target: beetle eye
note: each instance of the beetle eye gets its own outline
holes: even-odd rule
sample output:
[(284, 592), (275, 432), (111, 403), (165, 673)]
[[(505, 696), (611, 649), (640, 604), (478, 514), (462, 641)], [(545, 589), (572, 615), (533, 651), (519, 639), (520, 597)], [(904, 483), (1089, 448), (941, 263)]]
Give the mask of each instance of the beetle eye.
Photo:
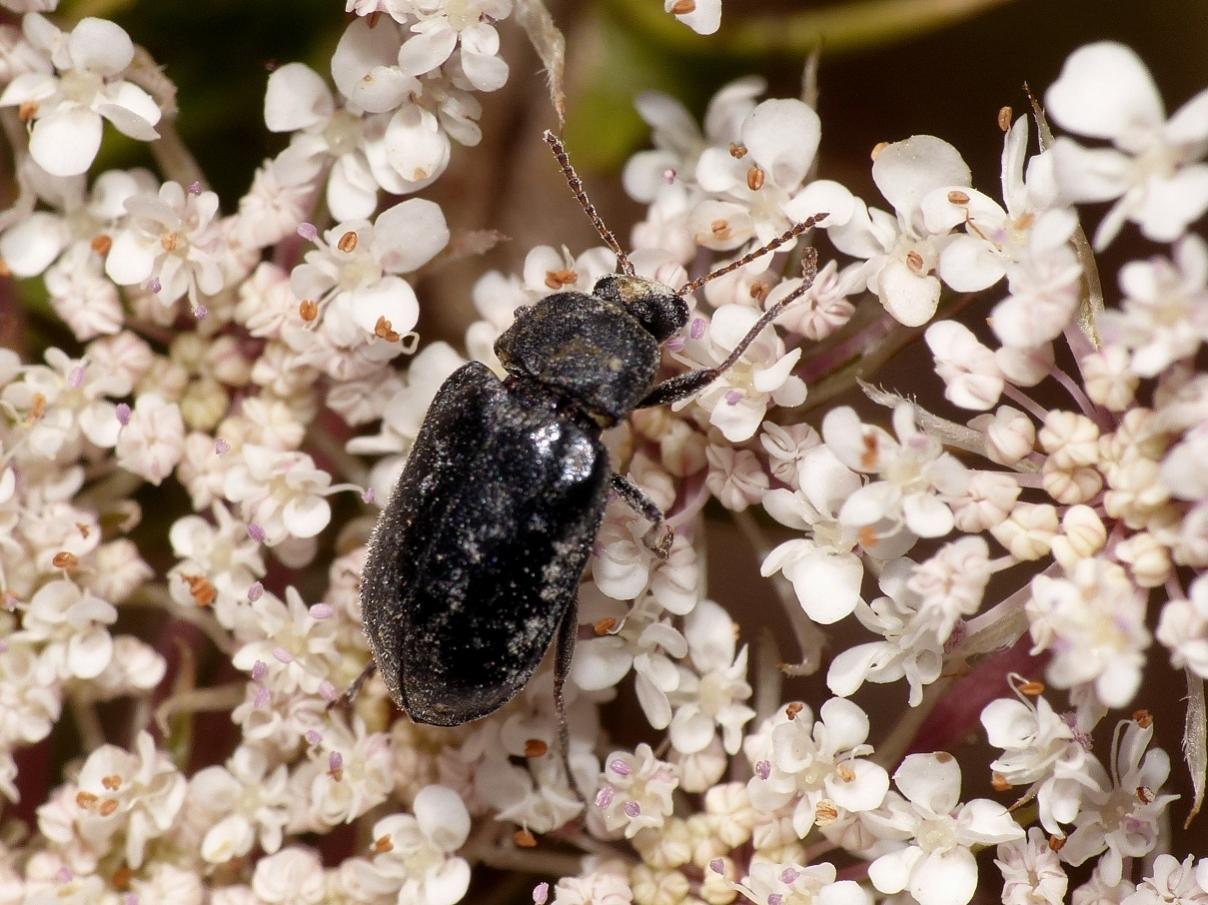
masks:
[(626, 306), (629, 313), (639, 320), (648, 331), (661, 343), (677, 332), (687, 323), (688, 317), (687, 305), (681, 297), (673, 295), (655, 295), (651, 294), (633, 299)]

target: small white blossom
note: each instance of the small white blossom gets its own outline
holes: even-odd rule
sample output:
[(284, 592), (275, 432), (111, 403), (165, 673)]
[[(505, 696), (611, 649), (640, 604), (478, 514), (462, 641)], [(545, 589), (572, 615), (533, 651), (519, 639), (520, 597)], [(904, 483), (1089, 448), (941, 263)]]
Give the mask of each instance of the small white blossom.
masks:
[(1045, 106), (1053, 121), (1079, 134), (1112, 141), (1116, 149), (1086, 149), (1069, 139), (1060, 138), (1054, 146), (1056, 177), (1064, 196), (1077, 201), (1118, 200), (1099, 225), (1094, 240), (1097, 251), (1108, 246), (1126, 220), (1137, 223), (1146, 237), (1161, 242), (1175, 239), (1208, 208), (1208, 165), (1198, 163), (1208, 148), (1208, 90), (1197, 94), (1169, 119), (1149, 71), (1133, 51), (1115, 42), (1101, 42), (1080, 47), (1067, 59), (1060, 76), (1045, 95)]
[(102, 116), (129, 137), (148, 142), (160, 137), (154, 128), (160, 117), (159, 105), (143, 89), (121, 77), (134, 57), (134, 47), (126, 31), (111, 21), (90, 17), (80, 20), (69, 34), (65, 34), (38, 13), (28, 13), (22, 22), (26, 40), (50, 59), (57, 73), (29, 72), (17, 75), (0, 96), (0, 106), (21, 106), (24, 119), (33, 120), (29, 151), (34, 160), (47, 172), (61, 177), (84, 173), (93, 162), (102, 140)]
[(896, 893), (906, 889), (922, 905), (964, 905), (974, 896), (979, 871), (969, 846), (1009, 842), (1025, 836), (1004, 807), (987, 799), (976, 799), (960, 805), (961, 768), (949, 753), (907, 755), (893, 778), (902, 795), (892, 794), (881, 812), (868, 816), (888, 833), (912, 840), (911, 844), (875, 859), (868, 872), (874, 886), (883, 893)]

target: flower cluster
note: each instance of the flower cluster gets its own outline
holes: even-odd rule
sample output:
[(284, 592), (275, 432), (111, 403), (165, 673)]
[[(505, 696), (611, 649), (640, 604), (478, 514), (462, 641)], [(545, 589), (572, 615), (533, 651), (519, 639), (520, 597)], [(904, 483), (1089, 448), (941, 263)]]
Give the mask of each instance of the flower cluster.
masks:
[[(667, 545), (651, 543), (651, 521), (620, 498), (609, 500), (578, 595), (575, 657), (564, 687), (550, 662), (498, 713), (455, 730), (418, 725), (392, 708), (384, 683), (370, 679), (352, 706), (333, 706), (370, 661), (359, 596), (370, 528), (405, 464), (441, 382), (469, 360), (506, 374), (493, 346), (520, 310), (554, 291), (588, 291), (619, 264), (608, 248), (532, 247), (518, 273), (488, 272), (477, 281), (463, 350), (421, 338), (419, 276), (464, 250), (455, 214), (424, 196), (460, 147), (478, 144), (483, 100), (509, 80), (500, 32), (545, 13), (537, 0), (352, 0), (327, 74), (290, 62), (268, 76), (263, 121), (284, 143), (236, 200), (212, 192), (175, 131), (174, 88), (118, 24), (95, 18), (54, 25), (55, 0), (1, 0), (21, 25), (0, 24), (0, 107), (17, 196), (0, 218), (0, 271), (41, 291), (60, 340), (0, 356), (0, 799), (27, 806), (33, 824), (0, 833), (0, 902), (456, 904), (480, 863), (535, 873), (536, 905), (873, 905), (967, 905), (977, 889), (999, 889), (1004, 902), (1208, 903), (1208, 861), (1169, 850), (1171, 820), (1194, 817), (1205, 788), (1203, 683), (1208, 673), (1208, 382), (1208, 243), (1192, 229), (1208, 208), (1208, 89), (1168, 118), (1149, 72), (1126, 46), (1100, 42), (1075, 51), (1042, 101), (1048, 120), (1002, 110), (1001, 198), (980, 192), (959, 150), (937, 136), (911, 135), (874, 148), (869, 200), (819, 172), (822, 121), (807, 99), (769, 97), (759, 76), (722, 87), (699, 124), (677, 100), (655, 93), (637, 99), (654, 146), (629, 158), (622, 184), (644, 208), (628, 257), (638, 275), (690, 291), (688, 326), (664, 344), (664, 374), (719, 366), (773, 304), (802, 292), (708, 387), (673, 406), (641, 409), (603, 435), (614, 466), (665, 513)], [(719, 510), (748, 538), (782, 611), (767, 615), (709, 583), (707, 529)], [(1150, 669), (1186, 683), (1191, 794), (1182, 798), (1142, 680)], [(865, 383), (885, 417), (830, 400), (900, 349), (921, 361), (937, 406)], [(132, 139), (181, 146), (150, 169), (96, 171), (106, 124)], [(720, 28), (720, 0), (665, 0), (665, 11), (703, 35)], [(1099, 274), (1095, 255), (1136, 232), (1156, 246), (1114, 274)], [(815, 706), (786, 698), (782, 677), (817, 673), (833, 695)], [(857, 702), (867, 683), (891, 685), (902, 706), (885, 715)], [(70, 720), (79, 756), (49, 757), (51, 731)], [(788, 623), (775, 639), (742, 634), (739, 620)], [(974, 706), (955, 707), (966, 674), (988, 691)], [(1110, 202), (1088, 242), (1083, 230), (1088, 202)], [(979, 771), (996, 797), (962, 793)], [(817, 214), (819, 228), (806, 240), (792, 227)]]

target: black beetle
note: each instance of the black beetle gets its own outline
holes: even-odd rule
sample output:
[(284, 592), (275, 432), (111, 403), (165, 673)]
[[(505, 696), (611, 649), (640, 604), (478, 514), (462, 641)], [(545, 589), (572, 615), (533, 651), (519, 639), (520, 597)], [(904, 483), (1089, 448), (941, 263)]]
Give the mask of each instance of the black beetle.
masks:
[[(500, 336), (494, 349), (509, 374), (502, 382), (481, 362), (469, 362), (448, 378), (434, 398), (396, 488), (373, 533), (361, 587), (364, 624), (376, 664), (393, 699), (417, 722), (452, 727), (493, 713), (524, 688), (558, 633), (554, 694), (562, 716), (562, 686), (570, 666), (577, 627), (575, 597), (612, 488), (658, 528), (663, 514), (635, 485), (611, 471), (600, 433), (636, 408), (668, 403), (699, 391), (732, 365), (765, 327), (808, 288), (809, 282), (766, 312), (721, 365), (655, 383), (663, 342), (685, 326), (690, 313), (683, 296), (713, 277), (743, 265), (796, 236), (827, 215), (821, 214), (793, 227), (771, 243), (678, 291), (639, 276), (588, 200), (558, 138), (544, 134), (578, 200), (618, 260), (618, 273), (598, 280), (591, 294), (559, 291), (517, 312), (515, 323)], [(672, 538), (669, 528), (650, 544), (664, 556)]]

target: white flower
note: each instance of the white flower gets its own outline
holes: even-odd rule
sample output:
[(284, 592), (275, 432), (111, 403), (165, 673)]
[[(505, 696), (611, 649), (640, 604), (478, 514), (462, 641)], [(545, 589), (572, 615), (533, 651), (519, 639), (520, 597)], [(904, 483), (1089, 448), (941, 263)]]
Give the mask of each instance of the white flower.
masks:
[(27, 277), (41, 274), (68, 248), (80, 266), (85, 260), (98, 265), (106, 249), (111, 239), (107, 234), (126, 213), (124, 203), (127, 198), (156, 184), (152, 175), (146, 170), (107, 171), (97, 177), (90, 193), (86, 193), (84, 177), (50, 178), (37, 167), (31, 167), (29, 177), (39, 195), (58, 211), (39, 210), (18, 221), (0, 236), (0, 254), (15, 276)]
[(940, 321), (929, 325), (924, 337), (936, 360), (936, 372), (945, 383), (945, 397), (956, 405), (966, 409), (981, 410), (989, 409), (998, 399), (1004, 387), (1003, 377), (992, 350), (981, 343), (969, 329), (957, 321)]
[(343, 823), (350, 823), (386, 800), (394, 786), (393, 766), (389, 738), (384, 732), (368, 732), (360, 717), (354, 717), (350, 726), (329, 719), (322, 733), (321, 742), (310, 749), (310, 759), (291, 776), (291, 789), (307, 796), (302, 806), (291, 810), (295, 822), (287, 829), (297, 831), (300, 825), (308, 829), (321, 832)]
[(126, 423), (118, 434), (115, 451), (117, 464), (157, 486), (170, 474), (180, 460), (184, 450), (184, 424), (179, 406), (151, 393), (138, 396)]
[[(696, 404), (709, 412), (709, 422), (719, 428), (728, 441), (738, 443), (754, 435), (771, 404), (789, 407), (800, 405), (806, 398), (806, 384), (791, 372), (802, 354), (800, 348), (785, 353), (784, 343), (770, 326), (747, 349), (737, 363), (723, 373), (695, 398)], [(721, 362), (737, 345), (759, 318), (759, 311), (746, 306), (726, 305), (714, 313), (708, 325), (708, 340), (690, 343), (685, 353), (692, 365), (712, 366)], [(695, 339), (703, 333), (706, 324), (697, 318), (690, 327), (689, 335)], [(672, 409), (683, 409), (688, 402), (674, 404)]]
[(140, 732), (136, 740), (136, 752), (129, 752), (112, 745), (104, 745), (91, 753), (81, 769), (76, 785), (78, 789), (75, 799), (77, 827), (82, 837), (102, 851), (107, 850), (114, 835), (125, 834), (124, 854), (126, 862), (135, 869), (142, 865), (148, 843), (165, 834), (173, 827), (186, 796), (186, 781), (166, 754), (157, 750), (148, 732)]
[(465, 843), (472, 825), (463, 800), (450, 788), (433, 784), (419, 791), (413, 803), (414, 815), (396, 814), (381, 819), (374, 826), (374, 870), (398, 890), (397, 902), (418, 905), (453, 905), (463, 898), (469, 887), (470, 871), (468, 863), (454, 854)]
[(794, 831), (803, 838), (815, 824), (826, 826), (854, 813), (868, 811), (881, 806), (889, 786), (889, 777), (885, 770), (866, 758), (874, 751), (866, 742), (869, 730), (868, 716), (858, 706), (842, 698), (831, 698), (822, 705), (816, 722), (807, 709), (794, 712), (783, 707), (772, 720), (766, 769), (756, 768), (756, 775), (748, 782), (747, 789), (754, 807), (765, 812), (772, 812), (796, 800), (792, 816)]
[(1171, 649), (1171, 663), (1177, 667), (1185, 666), (1201, 677), (1208, 678), (1208, 576), (1200, 575), (1190, 585), (1188, 599), (1172, 599), (1163, 606), (1156, 634), (1159, 641)]
[(870, 865), (869, 876), (874, 886), (883, 893), (896, 893), (906, 889), (922, 905), (966, 905), (976, 890), (978, 870), (970, 845), (1001, 843), (1023, 838), (1024, 833), (1004, 807), (986, 798), (959, 804), (961, 771), (954, 757), (944, 752), (908, 755), (894, 775), (895, 784), (904, 796), (891, 795), (883, 809), (866, 817), (889, 834), (911, 839), (911, 844), (879, 857)]
[(1069, 56), (1059, 77), (1045, 95), (1045, 106), (1054, 122), (1087, 137), (1111, 140), (1117, 150), (1101, 149), (1088, 150), (1069, 139), (1059, 138), (1054, 147), (1056, 175), (1062, 193), (1075, 202), (1118, 200), (1097, 228), (1093, 244), (1100, 251), (1113, 240), (1125, 220), (1137, 223), (1146, 237), (1161, 242), (1174, 240), (1208, 208), (1208, 165), (1197, 163), (1208, 149), (1208, 89), (1199, 93), (1167, 120), (1162, 102), (1148, 69), (1131, 49), (1115, 42), (1100, 42), (1082, 47)]
[(827, 445), (841, 462), (855, 471), (877, 475), (882, 479), (871, 483), (849, 495), (839, 513), (839, 521), (856, 528), (866, 528), (886, 519), (921, 537), (940, 537), (950, 532), (954, 525), (954, 517), (944, 498), (954, 497), (964, 492), (969, 475), (959, 460), (943, 450), (942, 442), (921, 431), (915, 426), (913, 406), (904, 402), (895, 408), (892, 418), (898, 441), (880, 428), (861, 424), (854, 410), (846, 407), (831, 410), (824, 419), (822, 433)]
[(318, 905), (326, 901), (326, 880), (320, 858), (313, 851), (296, 846), (292, 846), (257, 860), (252, 880), (255, 902), (267, 905)]
[(237, 615), (252, 583), (265, 574), (265, 566), (257, 544), (248, 535), (246, 526), (234, 519), (227, 508), (217, 502), (212, 508), (213, 523), (198, 515), (183, 516), (172, 524), (167, 537), (179, 561), (169, 573), (169, 589), (174, 599), (183, 606), (210, 606), (222, 627), (234, 630), (239, 638)]
[(1039, 827), (1033, 827), (1028, 830), (1027, 838), (1001, 844), (997, 848), (995, 863), (1003, 873), (1004, 880), (1002, 894), (1003, 905), (1063, 905), (1069, 881), (1057, 855), (1048, 844), (1048, 839)]
[(117, 442), (121, 425), (117, 417), (117, 406), (105, 396), (118, 395), (123, 388), (121, 376), (102, 366), (92, 367), (87, 359), (73, 359), (57, 348), (51, 346), (43, 353), (47, 366), (35, 365), (25, 367), (21, 380), (5, 385), (0, 400), (27, 418), (29, 447), (37, 456), (61, 461), (78, 456), (79, 442), (82, 438), (99, 447), (110, 448)]
[(121, 286), (141, 285), (167, 307), (186, 295), (198, 317), (205, 315), (200, 295), (210, 296), (219, 292), (226, 282), (221, 260), (227, 246), (216, 219), (219, 201), (216, 193), (193, 187), (187, 190), (175, 182), (165, 182), (156, 194), (138, 194), (126, 199), (125, 206), (129, 214), (125, 227), (117, 231), (105, 263), (106, 274)]
[(30, 72), (17, 75), (0, 96), (0, 106), (20, 106), (23, 119), (33, 120), (29, 151), (34, 160), (50, 174), (69, 177), (85, 172), (94, 160), (101, 141), (103, 116), (127, 136), (146, 142), (160, 137), (154, 128), (160, 117), (160, 110), (150, 94), (120, 77), (133, 60), (134, 47), (127, 33), (115, 23), (91, 17), (83, 18), (67, 36), (38, 13), (30, 13), (23, 19), (23, 30), (28, 42), (49, 57), (58, 73)]
[(344, 346), (366, 341), (376, 333), (408, 334), (418, 321), (419, 308), (413, 289), (398, 274), (414, 271), (435, 256), (448, 242), (449, 234), (442, 211), (435, 203), (422, 199), (410, 199), (381, 212), (372, 225), (366, 221), (345, 222), (326, 231), (323, 242), (316, 235), (311, 238), (317, 248), (306, 253), (305, 262), (291, 273), (291, 288), (298, 299), (315, 301), (326, 325), (336, 342)]
[(748, 875), (735, 888), (752, 903), (772, 903), (776, 905), (871, 905), (873, 897), (855, 881), (849, 880), (836, 881), (837, 873), (833, 865), (825, 862), (806, 866), (796, 863), (773, 862), (758, 853), (752, 858)]
[(1078, 223), (1071, 211), (1049, 211), (1054, 205), (1058, 195), (1052, 171), (1052, 154), (1044, 153), (1027, 160), (1028, 116), (1020, 116), (1005, 134), (1002, 158), (1002, 193), (1006, 210), (984, 194), (969, 188), (956, 188), (946, 192), (932, 192), (925, 199), (927, 223), (932, 227), (965, 225), (966, 233), (953, 238), (940, 255), (939, 272), (945, 283), (960, 292), (975, 292), (988, 288), (1006, 275), (1010, 277), (1015, 266), (1033, 253), (1032, 231), (1064, 232), (1067, 240)]
[(1133, 720), (1119, 722), (1113, 739), (1110, 774), (1095, 760), (1090, 760), (1087, 778), (1089, 787), (1084, 793), (1082, 808), (1075, 819), (1075, 828), (1059, 852), (1062, 860), (1076, 866), (1101, 853), (1098, 866), (1106, 883), (1113, 886), (1121, 880), (1124, 859), (1142, 857), (1151, 852), (1158, 841), (1163, 812), (1179, 796), (1160, 793), (1170, 771), (1169, 756), (1161, 749), (1146, 750), (1153, 735), (1152, 721), (1147, 717), (1144, 724)]
[(723, 608), (712, 601), (704, 600), (685, 618), (684, 632), (692, 664), (699, 673), (699, 677), (688, 669), (681, 669), (680, 683), (674, 694), (677, 706), (669, 728), (672, 745), (682, 754), (696, 753), (705, 749), (714, 738), (715, 726), (722, 728), (726, 752), (734, 755), (740, 748), (743, 727), (756, 713), (744, 703), (753, 692), (746, 680), (747, 650), (745, 646), (735, 655), (737, 627)]
[(1145, 662), (1143, 652), (1151, 640), (1145, 625), (1145, 599), (1120, 566), (1103, 559), (1080, 560), (1069, 578), (1054, 578), (1039, 574), (1032, 580), (1032, 595), (1026, 606), (1034, 653), (1049, 650), (1054, 652), (1047, 671), (1048, 679), (1057, 687), (1066, 688), (1092, 681), (1098, 698), (1108, 707), (1124, 707), (1131, 701), (1141, 681), (1141, 669)]
[(674, 14), (679, 21), (687, 25), (698, 34), (707, 35), (716, 33), (720, 25), (721, 13), (721, 0), (691, 0), (686, 4), (681, 0), (664, 0), (665, 11)]
[(616, 629), (579, 643), (573, 663), (571, 676), (576, 686), (588, 692), (614, 687), (632, 668), (635, 673), (635, 693), (646, 717), (654, 729), (666, 729), (672, 718), (672, 710), (668, 695), (679, 688), (681, 674), (673, 660), (685, 657), (689, 651), (686, 639), (668, 620), (662, 619), (664, 612), (652, 595), (644, 595), (632, 607), (626, 617), (623, 608), (617, 607), (617, 615), (624, 616), (623, 621), (611, 615), (603, 617), (614, 625), (621, 623)]
[(882, 147), (873, 162), (872, 175), (877, 187), (894, 208), (897, 216), (867, 206), (857, 198), (850, 220), (830, 226), (827, 233), (840, 251), (867, 260), (867, 284), (894, 318), (909, 327), (926, 323), (936, 311), (941, 289), (940, 280), (935, 274), (943, 248), (948, 242), (949, 224), (933, 229), (924, 219), (924, 200), (930, 192), (948, 192), (954, 187), (968, 187), (971, 183), (970, 170), (954, 147), (936, 137), (921, 135)]
[(92, 595), (67, 579), (58, 579), (45, 583), (30, 600), (22, 621), (22, 629), (11, 637), (16, 641), (31, 641), (43, 644), (42, 658), (54, 678), (95, 679), (108, 665), (113, 653), (113, 641), (106, 627), (116, 621), (117, 613), (112, 604)]
[(638, 744), (633, 754), (622, 751), (613, 751), (605, 760), (605, 768), (594, 801), (609, 831), (614, 832), (623, 829), (626, 838), (631, 839), (642, 829), (661, 827), (672, 812), (672, 793), (678, 785), (678, 773), (674, 765), (658, 760), (647, 743)]
[(990, 764), (998, 782), (1016, 786), (1031, 786), (1022, 797), (1023, 801), (1035, 793), (1038, 801), (1039, 817), (1045, 829), (1054, 834), (1062, 834), (1061, 824), (1072, 823), (1080, 807), (1082, 791), (1087, 785), (1087, 763), (1094, 758), (1089, 753), (1090, 739), (1087, 733), (1077, 729), (1075, 721), (1058, 715), (1043, 697), (1031, 697), (1020, 692), (1020, 677), (1012, 675), (1008, 678), (1016, 698), (999, 698), (986, 705), (980, 716), (989, 744), (1003, 749), (1003, 754)]
[(289, 801), (287, 793), (287, 768), (284, 764), (271, 768), (264, 750), (244, 744), (227, 760), (226, 765), (203, 768), (191, 777), (189, 787), (190, 821), (198, 821), (202, 813), (211, 819), (200, 846), (200, 855), (207, 863), (220, 864), (247, 854), (258, 841), (265, 852), (272, 853), (281, 847), (283, 831), (289, 817)]
[(1151, 876), (1144, 879), (1137, 887), (1135, 892), (1122, 900), (1129, 905), (1206, 905), (1208, 901), (1208, 885), (1204, 881), (1208, 876), (1204, 866), (1208, 861), (1201, 859), (1199, 870), (1194, 866), (1195, 856), (1189, 855), (1180, 863), (1178, 859), (1168, 854), (1159, 854), (1153, 863)]
[(331, 475), (315, 466), (313, 459), (305, 453), (275, 450), (254, 444), (245, 444), (240, 450), (237, 459), (225, 473), (223, 491), (227, 499), (240, 505), (242, 514), (248, 523), (256, 525), (263, 531), (263, 541), (271, 547), (289, 538), (311, 538), (322, 532), (331, 519), (331, 508), (325, 496), (344, 487), (331, 485)]
[(1208, 337), (1208, 244), (1199, 236), (1188, 234), (1174, 246), (1171, 260), (1156, 256), (1146, 261), (1134, 261), (1124, 266), (1120, 273), (1120, 285), (1126, 294), (1120, 310), (1106, 310), (1100, 321), (1100, 328), (1107, 345), (1120, 345), (1131, 351), (1131, 371), (1142, 378), (1154, 377), (1179, 360), (1193, 356)]
[(884, 565), (878, 582), (885, 595), (867, 603), (858, 600), (855, 610), (856, 617), (866, 628), (883, 636), (884, 640), (853, 646), (833, 657), (827, 676), (827, 686), (833, 693), (846, 697), (854, 693), (864, 682), (887, 683), (904, 677), (909, 681), (909, 706), (918, 706), (922, 699), (923, 687), (939, 678), (942, 666), (944, 643), (929, 628), (929, 620), (918, 619), (924, 601), (908, 585), (916, 566), (909, 559), (901, 558)]
[(62, 706), (62, 698), (57, 680), (38, 675), (38, 654), (35, 645), (20, 643), (10, 634), (6, 641), (7, 649), (0, 653), (0, 750), (10, 751), (21, 745), (34, 743), (46, 737), (59, 717)]
[(491, 22), (506, 18), (511, 12), (512, 0), (468, 0), (454, 4), (431, 0), (418, 0), (416, 6), (421, 18), (410, 30), (414, 34), (404, 42), (398, 53), (399, 68), (405, 75), (421, 76), (445, 64), (457, 48), (462, 72), (472, 87), (482, 91), (495, 91), (504, 85), (508, 75), (508, 64), (498, 56), (499, 37)]
[(248, 620), (254, 619), (254, 629), (250, 626), (244, 628), (242, 633), (253, 636), (235, 654), (231, 661), (236, 668), (252, 674), (256, 681), (268, 689), (286, 696), (300, 690), (308, 694), (318, 694), (321, 684), (332, 675), (339, 661), (335, 636), (337, 628), (334, 620), (318, 618), (312, 609), (308, 608), (295, 588), (291, 586), (286, 589), (285, 602), (267, 593), (258, 599)]

